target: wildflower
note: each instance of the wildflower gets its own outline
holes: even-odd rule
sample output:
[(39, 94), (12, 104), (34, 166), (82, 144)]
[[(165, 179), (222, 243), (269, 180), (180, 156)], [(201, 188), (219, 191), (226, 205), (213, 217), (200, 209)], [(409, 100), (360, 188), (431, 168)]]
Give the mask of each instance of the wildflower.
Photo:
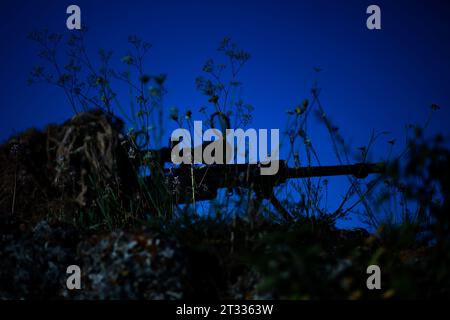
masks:
[(203, 71), (207, 73), (209, 73), (213, 71), (213, 69), (214, 63), (212, 59), (208, 59), (203, 67)]
[(159, 75), (154, 77), (155, 82), (160, 86), (162, 86), (164, 83), (167, 77), (165, 74), (161, 74)]
[(153, 97), (157, 97), (159, 95), (160, 91), (160, 90), (152, 86), (150, 86), (149, 89), (149, 94)]
[(209, 103), (210, 102), (214, 104), (217, 104), (219, 99), (220, 98), (216, 95), (214, 95), (209, 99)]
[(35, 77), (39, 77), (42, 76), (44, 72), (44, 68), (41, 66), (37, 66), (35, 67), (34, 67), (32, 71), (31, 70), (31, 74)]
[(300, 137), (305, 138), (307, 137), (305, 136), (307, 136), (305, 131), (303, 129), (299, 129), (298, 134)]
[(11, 146), (10, 153), (13, 155), (17, 155), (21, 153), (22, 151), (22, 146), (20, 144), (16, 143)]
[(297, 106), (295, 110), (295, 113), (298, 115), (304, 114), (302, 113), (305, 111), (301, 106)]
[(178, 121), (178, 108), (174, 107), (173, 106), (170, 110), (170, 118), (175, 121)]
[(140, 80), (141, 83), (145, 84), (149, 82), (150, 80), (150, 76), (146, 75), (142, 75), (139, 80)]
[(122, 62), (129, 65), (133, 63), (134, 61), (133, 57), (131, 55), (127, 55), (121, 58)]
[(141, 40), (138, 36), (134, 35), (129, 35), (128, 38), (128, 42), (131, 44), (136, 45), (140, 45), (141, 41)]
[(136, 156), (136, 152), (134, 148), (130, 147), (128, 151), (128, 157), (131, 159), (135, 159)]
[(59, 78), (58, 79), (58, 84), (63, 85), (69, 80), (71, 79), (71, 76), (67, 74), (61, 74)]
[(142, 109), (138, 111), (136, 115), (139, 119), (140, 118), (144, 117), (144, 116), (146, 112)]
[(436, 104), (433, 103), (431, 106), (431, 108), (434, 112), (435, 111), (440, 109), (440, 106)]
[(304, 142), (306, 146), (311, 146), (312, 144), (311, 139), (310, 138), (306, 138)]
[(138, 104), (143, 104), (147, 101), (146, 100), (143, 96), (144, 95), (138, 95), (140, 96), (136, 96), (136, 100)]
[(321, 72), (322, 70), (322, 69), (318, 67), (314, 67), (313, 70), (317, 73)]
[(172, 179), (171, 184), (172, 194), (174, 195), (179, 194), (180, 190), (180, 187), (181, 183), (178, 176), (174, 176), (173, 181)]
[(302, 107), (305, 109), (308, 107), (309, 103), (308, 99), (304, 99), (302, 103)]

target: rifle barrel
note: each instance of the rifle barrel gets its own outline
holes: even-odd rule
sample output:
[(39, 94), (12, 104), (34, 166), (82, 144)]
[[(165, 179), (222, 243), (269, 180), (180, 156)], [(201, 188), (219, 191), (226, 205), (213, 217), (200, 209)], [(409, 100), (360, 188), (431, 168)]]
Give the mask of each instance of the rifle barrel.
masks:
[(285, 168), (286, 172), (286, 178), (289, 179), (295, 178), (318, 177), (329, 176), (348, 175), (352, 175), (357, 178), (361, 179), (366, 177), (370, 174), (380, 173), (378, 174), (385, 173), (385, 165), (382, 163), (357, 163), (359, 164), (347, 165), (323, 166), (304, 167), (294, 168)]

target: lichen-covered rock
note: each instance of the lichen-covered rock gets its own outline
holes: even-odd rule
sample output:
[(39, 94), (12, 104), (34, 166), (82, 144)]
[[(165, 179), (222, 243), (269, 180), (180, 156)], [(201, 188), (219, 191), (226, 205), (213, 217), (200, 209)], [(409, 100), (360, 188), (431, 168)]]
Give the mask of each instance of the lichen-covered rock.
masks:
[(11, 218), (7, 219), (1, 217), (0, 231), (0, 299), (54, 299), (59, 297), (59, 293), (66, 282), (66, 267), (76, 261), (75, 254), (80, 235), (71, 227), (66, 225), (51, 225), (46, 221), (42, 221), (33, 227), (29, 227), (23, 223)]
[(143, 230), (133, 233), (120, 231), (101, 236), (94, 236), (80, 243), (78, 247), (78, 255), (83, 276), (83, 289), (78, 291), (64, 290), (64, 296), (79, 299), (176, 299), (183, 298), (184, 283), (186, 279), (186, 259), (182, 252), (179, 244), (174, 240)]
[[(81, 234), (71, 226), (43, 220), (32, 227), (10, 216), (6, 219), (4, 215), (0, 220), (0, 299), (149, 299), (183, 299), (187, 275), (187, 260), (177, 240), (142, 229), (131, 232), (118, 231), (95, 235)], [(81, 290), (68, 290), (66, 283), (69, 276), (66, 272), (69, 265), (78, 265), (81, 270)]]

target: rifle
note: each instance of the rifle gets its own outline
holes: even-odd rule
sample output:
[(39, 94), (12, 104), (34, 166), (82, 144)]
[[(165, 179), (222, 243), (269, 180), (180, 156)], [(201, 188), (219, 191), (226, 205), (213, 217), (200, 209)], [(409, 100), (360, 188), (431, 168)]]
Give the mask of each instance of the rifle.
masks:
[[(258, 207), (263, 199), (268, 199), (272, 204), (287, 220), (291, 217), (276, 197), (274, 193), (274, 188), (290, 179), (330, 176), (351, 175), (359, 179), (365, 178), (370, 174), (383, 174), (386, 170), (384, 163), (361, 163), (350, 165), (324, 166), (315, 166), (290, 168), (285, 161), (279, 159), (279, 171), (274, 175), (261, 175), (260, 167), (264, 164), (217, 164), (201, 166), (187, 165), (183, 164), (176, 168), (166, 169), (158, 173), (163, 175), (168, 187), (168, 191), (175, 203), (179, 204), (216, 199), (218, 190), (224, 188), (230, 190), (242, 188), (252, 189), (255, 193)], [(159, 163), (159, 168), (164, 168), (164, 164), (171, 162), (171, 148), (165, 148), (147, 151), (151, 158)], [(228, 117), (217, 111), (210, 118), (212, 125), (215, 117), (221, 118), (225, 123), (226, 127), (230, 128), (230, 122)], [(204, 143), (199, 148), (204, 148), (213, 141)], [(195, 154), (191, 147), (190, 151), (193, 159)]]
[[(257, 202), (259, 205), (263, 199), (268, 199), (277, 210), (283, 215), (285, 219), (289, 219), (290, 215), (284, 208), (274, 194), (274, 188), (290, 179), (331, 176), (351, 175), (361, 180), (371, 174), (381, 174), (385, 172), (385, 165), (382, 163), (361, 163), (350, 165), (324, 166), (314, 166), (293, 168), (288, 166), (286, 161), (280, 160), (278, 172), (274, 175), (261, 175), (260, 169), (263, 164), (217, 164), (200, 166), (188, 165), (183, 164), (177, 167), (168, 169), (164, 169), (163, 173), (167, 183), (169, 193), (173, 195), (176, 204), (183, 204), (198, 201), (211, 200), (216, 198), (218, 190), (224, 188), (231, 190), (238, 188), (252, 189), (255, 193)], [(167, 160), (168, 148), (158, 150)]]

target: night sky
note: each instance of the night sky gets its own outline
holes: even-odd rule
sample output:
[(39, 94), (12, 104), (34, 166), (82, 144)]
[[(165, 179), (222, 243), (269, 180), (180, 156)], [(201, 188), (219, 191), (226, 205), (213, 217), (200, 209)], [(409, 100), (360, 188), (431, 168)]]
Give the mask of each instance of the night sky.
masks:
[[(127, 35), (136, 34), (153, 45), (146, 66), (151, 74), (164, 73), (168, 75), (165, 106), (196, 110), (208, 101), (195, 89), (195, 77), (201, 74), (202, 66), (208, 57), (217, 57), (216, 49), (222, 37), (227, 36), (253, 56), (240, 75), (244, 85), (243, 99), (255, 107), (254, 117), (250, 127), (284, 129), (286, 122), (286, 110), (293, 108), (305, 98), (310, 98), (311, 84), (317, 79), (322, 90), (321, 99), (327, 113), (355, 149), (367, 143), (372, 130), (392, 132), (376, 144), (371, 160), (381, 160), (389, 150), (388, 140), (397, 139), (394, 151), (403, 149), (405, 124), (423, 123), (433, 103), (442, 107), (433, 117), (429, 130), (430, 134), (440, 132), (449, 135), (450, 105), (450, 6), (448, 1), (325, 1), (321, 0), (287, 1), (166, 1), (41, 1), (2, 1), (0, 30), (1, 50), (0, 140), (31, 126), (41, 127), (50, 122), (61, 122), (73, 114), (60, 89), (44, 85), (28, 86), (26, 82), (30, 70), (38, 63), (37, 46), (25, 37), (31, 31), (45, 27), (52, 31), (70, 34), (65, 26), (67, 5), (74, 4), (81, 6), (83, 24), (88, 25), (87, 44), (93, 55), (99, 47), (114, 50), (114, 59), (120, 67), (120, 59), (127, 49)], [(319, 124), (311, 126), (311, 137), (318, 149), (323, 164), (336, 164), (326, 131)], [(380, 5), (382, 15), (382, 29), (373, 31), (366, 29), (366, 7), (372, 4)], [(313, 67), (321, 67), (321, 73), (314, 72)], [(127, 88), (123, 88), (123, 95), (127, 99)], [(168, 127), (167, 138), (174, 127)]]

